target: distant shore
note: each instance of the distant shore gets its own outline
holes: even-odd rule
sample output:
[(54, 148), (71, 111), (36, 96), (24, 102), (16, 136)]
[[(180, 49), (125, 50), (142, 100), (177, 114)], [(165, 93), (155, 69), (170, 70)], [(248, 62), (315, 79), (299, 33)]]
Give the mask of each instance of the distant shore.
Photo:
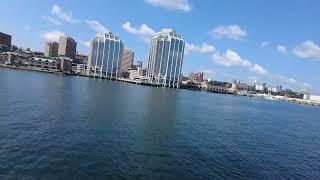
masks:
[[(294, 98), (290, 98), (282, 96), (275, 96), (267, 94), (255, 94), (249, 95), (251, 96), (241, 94), (233, 93), (217, 92), (213, 91), (203, 90), (196, 88), (190, 88), (182, 86), (179, 88), (182, 89), (193, 91), (201, 91), (210, 93), (225, 94), (240, 96), (243, 96), (254, 97), (268, 100), (279, 101), (287, 102), (297, 104), (302, 104), (306, 105), (319, 106), (320, 108), (320, 102), (315, 102), (308, 100)], [(59, 74), (75, 76), (80, 76), (92, 78), (100, 78), (98, 77), (87, 76), (83, 75), (74, 73), (69, 73), (58, 71), (49, 71), (45, 69), (34, 69), (27, 67), (22, 67), (24, 66), (19, 67), (2, 64), (0, 64), (0, 68), (14, 69), (19, 70), (31, 71), (49, 73), (55, 74)], [(159, 87), (159, 86), (152, 84), (139, 81), (122, 78), (111, 78), (113, 79), (107, 78), (101, 78), (104, 79), (108, 79), (122, 82), (140, 85), (147, 86)]]

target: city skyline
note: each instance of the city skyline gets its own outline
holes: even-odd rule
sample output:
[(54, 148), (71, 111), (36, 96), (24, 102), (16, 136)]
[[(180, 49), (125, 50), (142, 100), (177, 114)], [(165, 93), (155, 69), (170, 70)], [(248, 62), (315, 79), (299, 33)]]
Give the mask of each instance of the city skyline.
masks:
[[(85, 12), (84, 7), (89, 7), (88, 2), (82, 2), (79, 6), (74, 6), (76, 1), (63, 2), (59, 1), (38, 2), (34, 1), (22, 2), (15, 0), (13, 1), (4, 1), (4, 3), (19, 4), (11, 9), (0, 7), (2, 17), (10, 11), (14, 11), (17, 15), (5, 19), (0, 23), (1, 31), (13, 35), (13, 44), (24, 47), (42, 51), (46, 40), (53, 40), (61, 35), (74, 37), (79, 44), (79, 52), (88, 54), (88, 41), (99, 31), (111, 31), (118, 35), (123, 41), (126, 47), (134, 50), (136, 58), (147, 64), (150, 39), (154, 34), (164, 28), (169, 27), (175, 29), (182, 34), (186, 42), (184, 61), (182, 72), (186, 75), (195, 71), (204, 71), (206, 77), (218, 80), (227, 80), (238, 79), (248, 82), (255, 80), (262, 82), (269, 82), (274, 85), (283, 84), (287, 87), (295, 89), (309, 89), (318, 95), (320, 91), (319, 67), (320, 49), (319, 26), (315, 25), (312, 17), (318, 14), (317, 8), (319, 1), (299, 2), (284, 1), (275, 3), (271, 2), (233, 2), (229, 1), (221, 2), (182, 0), (177, 1), (143, 0), (134, 2), (128, 1), (110, 1), (107, 6), (100, 7), (94, 3), (92, 11)], [(35, 13), (25, 8), (36, 4), (39, 10)], [(135, 4), (135, 9), (139, 9), (139, 13), (135, 10), (130, 8), (130, 4)], [(245, 5), (248, 11), (241, 11)], [(301, 8), (307, 6), (308, 11)]]

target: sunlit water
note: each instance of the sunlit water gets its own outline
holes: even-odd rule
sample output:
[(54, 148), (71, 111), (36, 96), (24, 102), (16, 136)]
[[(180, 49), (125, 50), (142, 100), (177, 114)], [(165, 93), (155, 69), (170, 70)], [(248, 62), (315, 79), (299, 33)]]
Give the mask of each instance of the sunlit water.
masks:
[(0, 179), (282, 179), (320, 179), (320, 107), (315, 107), (234, 96), (184, 90), (156, 88), (103, 80), (15, 70), (0, 69)]

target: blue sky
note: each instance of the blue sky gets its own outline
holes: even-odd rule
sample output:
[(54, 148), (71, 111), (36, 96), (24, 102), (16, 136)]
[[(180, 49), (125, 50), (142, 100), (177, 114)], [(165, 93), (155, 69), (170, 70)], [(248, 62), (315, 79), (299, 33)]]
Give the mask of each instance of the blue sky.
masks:
[(24, 48), (30, 47), (31, 49), (43, 51), (45, 40), (56, 40), (58, 36), (64, 34), (73, 37), (78, 43), (78, 52), (87, 53), (86, 43), (99, 31), (110, 31), (119, 36), (127, 47), (135, 51), (137, 60), (142, 60), (146, 66), (148, 53), (148, 42), (153, 33), (167, 27), (173, 28), (182, 34), (187, 44), (183, 67), (183, 71), (185, 75), (193, 71), (204, 71), (207, 78), (218, 80), (240, 80), (244, 82), (250, 82), (257, 80), (273, 85), (281, 84), (286, 87), (298, 90), (307, 89), (316, 94), (320, 94), (320, 26), (318, 18), (320, 14), (320, 0), (299, 0), (240, 1), (228, 0), (221, 1), (211, 0), (98, 0), (85, 1), (73, 0), (48, 0), (44, 1), (28, 0), (2, 0), (0, 8), (0, 31), (13, 35), (13, 43)]

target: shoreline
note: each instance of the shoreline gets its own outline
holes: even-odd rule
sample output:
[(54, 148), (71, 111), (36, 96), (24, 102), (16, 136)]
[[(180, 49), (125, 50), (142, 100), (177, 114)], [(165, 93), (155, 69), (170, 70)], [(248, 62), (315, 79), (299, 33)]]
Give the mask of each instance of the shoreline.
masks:
[[(238, 96), (245, 96), (250, 98), (252, 97), (260, 99), (270, 100), (273, 101), (286, 102), (294, 104), (299, 104), (303, 105), (316, 106), (320, 107), (320, 102), (312, 102), (307, 100), (291, 98), (283, 97), (278, 97), (266, 94), (256, 94), (252, 96), (245, 95), (241, 95), (234, 93), (227, 93), (211, 91), (194, 88), (181, 87), (178, 89), (182, 89), (192, 91), (197, 91), (209, 93), (222, 94)], [(39, 69), (33, 69), (25, 67), (18, 67), (1, 64), (0, 63), (0, 68), (10, 69), (27, 71), (31, 71), (45, 73), (57, 74), (61, 75), (74, 76), (86, 77), (96, 79), (106, 79), (114, 81), (123, 82), (131, 84), (153, 87), (162, 87), (155, 84), (152, 84), (139, 81), (122, 78), (113, 78), (97, 77), (89, 76), (73, 73), (69, 73), (58, 71), (51, 71)]]

